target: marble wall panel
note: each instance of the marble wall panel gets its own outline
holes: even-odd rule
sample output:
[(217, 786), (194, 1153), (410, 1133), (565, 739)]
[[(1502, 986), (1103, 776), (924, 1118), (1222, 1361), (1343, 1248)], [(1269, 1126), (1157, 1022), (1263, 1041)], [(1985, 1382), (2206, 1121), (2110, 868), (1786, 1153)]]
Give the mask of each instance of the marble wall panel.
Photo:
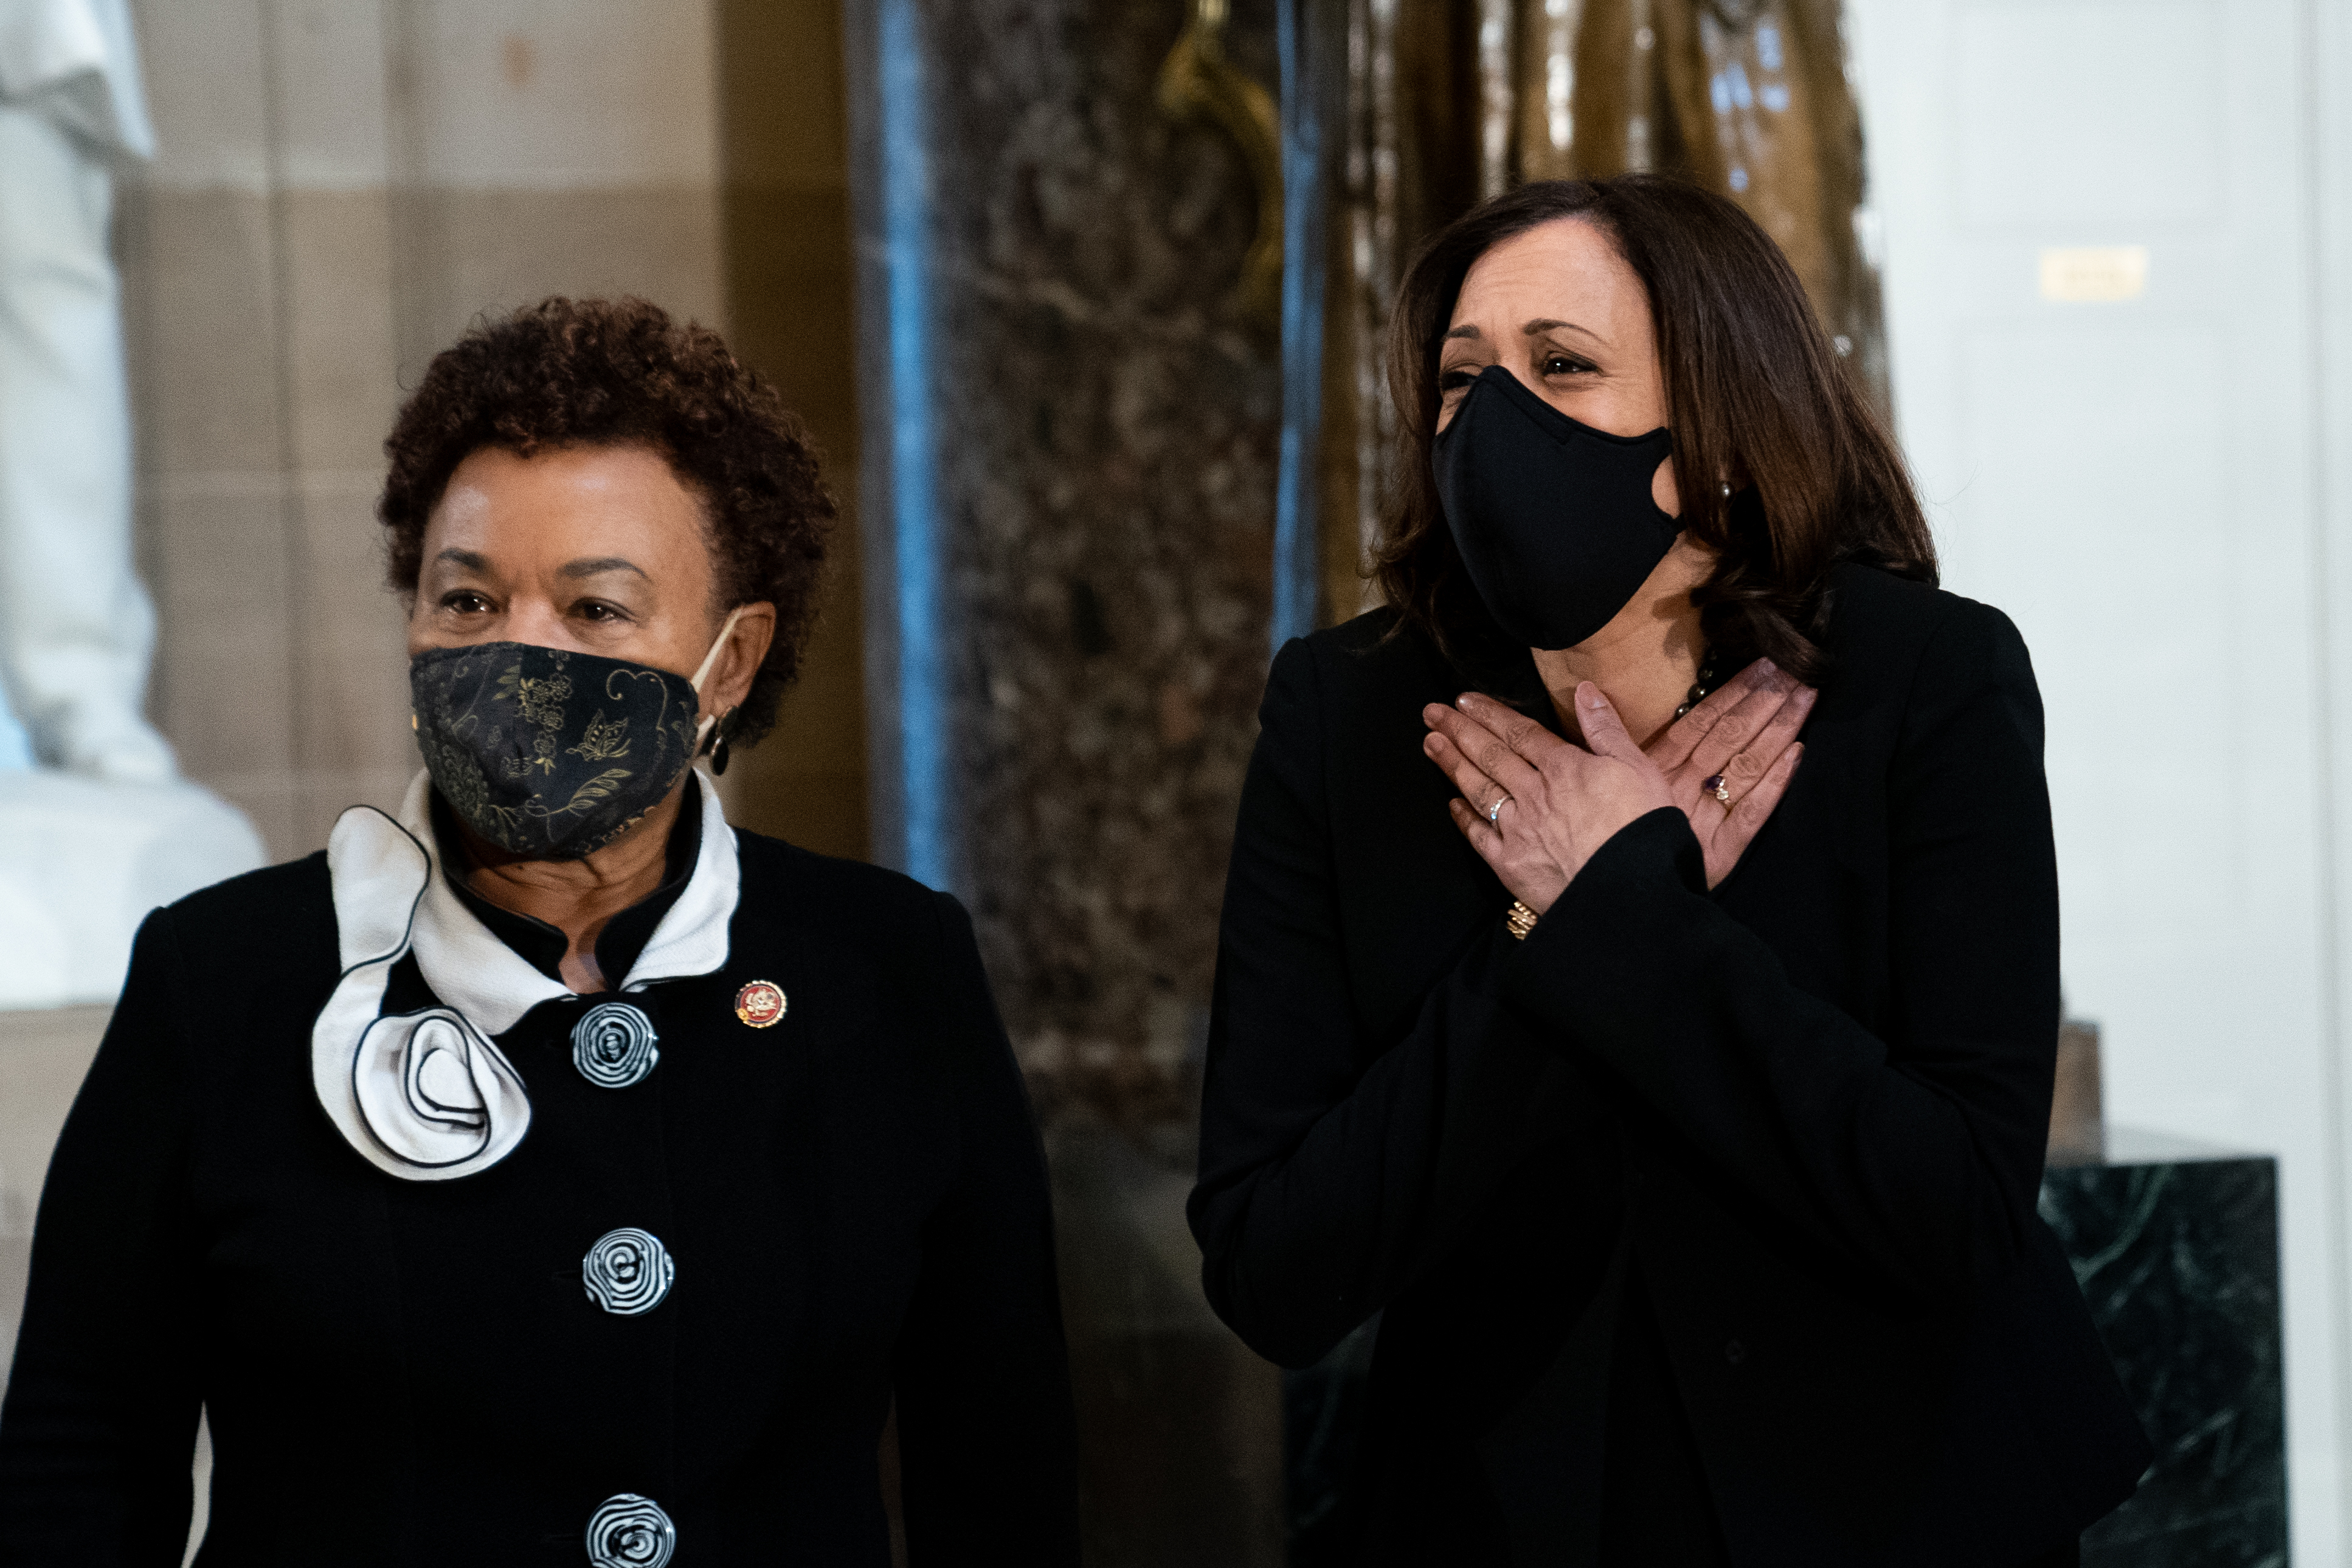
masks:
[(411, 734), (404, 604), (384, 584), (380, 526), (373, 514), (380, 482), (373, 471), (311, 472), (301, 476), (296, 505), (299, 532), (296, 569), (301, 586), (292, 620), (296, 653), (291, 716), (298, 787), (295, 826), (298, 844), (322, 846), (338, 813), (357, 801), (394, 809), (419, 764)]
[[(150, 705), (178, 752), (183, 770), (226, 791), (252, 795), (257, 775), (284, 776), (296, 765), (293, 731), (287, 722), (293, 693), (296, 652), (289, 608), (298, 591), (287, 543), (288, 508), (279, 480), (265, 476), (181, 480), (155, 493), (145, 507), (156, 542), (156, 602), (161, 633)], [(272, 821), (257, 822), (274, 850), (288, 825), (273, 807)]]
[(2129, 1133), (2116, 1135), (2128, 1162), (2053, 1168), (2042, 1186), (2041, 1212), (2065, 1245), (2098, 1327), (2158, 1455), (2135, 1497), (2084, 1534), (2084, 1568), (2284, 1568), (2287, 1561), (2287, 1503), (2276, 1161), (2266, 1157), (2171, 1157), (2130, 1161)]
[(403, 650), (382, 575), (372, 503), (380, 481), (380, 445), (396, 399), (383, 193), (295, 192), (263, 197), (224, 186), (197, 190), (135, 184), (126, 191), (122, 237), (128, 340), (141, 460), (142, 561), (157, 602), (161, 632), (150, 704), (190, 772), (252, 812), (274, 859), (319, 846), (336, 811), (358, 800), (387, 805), (385, 738), (404, 748), (406, 695), (396, 686)]
[(382, 444), (399, 402), (390, 204), (383, 189), (351, 191), (289, 190), (278, 198), (277, 221), (284, 278), (278, 302), (287, 345), (282, 363), (289, 417), (286, 435), (290, 464), (306, 474), (334, 474), (342, 486), (382, 470)]
[(711, 0), (414, 0), (397, 8), (395, 48), (406, 68), (400, 83), (411, 160), (404, 177), (418, 183), (452, 188), (562, 190), (710, 185), (718, 176), (716, 59)]
[(157, 132), (157, 157), (139, 176), (141, 183), (189, 191), (220, 188), (257, 194), (270, 188), (272, 161), (268, 82), (269, 51), (262, 0), (131, 0), (151, 115)]
[(121, 190), (116, 242), (123, 275), (123, 309), (138, 461), (142, 475), (276, 472), (282, 459), (272, 210), (268, 198), (225, 186), (189, 191), (131, 182)]
[(648, 298), (677, 317), (724, 327), (726, 298), (720, 256), (720, 202), (715, 185), (599, 190), (466, 189), (431, 188), (401, 192), (394, 198), (397, 221), (410, 227), (399, 282), (401, 385), (412, 385), (434, 353), (456, 340), (475, 319), (560, 294), (584, 296), (635, 294)]
[(272, 187), (299, 191), (378, 192), (390, 179), (394, 63), (386, 52), (404, 6), (397, 0), (265, 0), (267, 52), (260, 59), (269, 85), (269, 119), (265, 158)]

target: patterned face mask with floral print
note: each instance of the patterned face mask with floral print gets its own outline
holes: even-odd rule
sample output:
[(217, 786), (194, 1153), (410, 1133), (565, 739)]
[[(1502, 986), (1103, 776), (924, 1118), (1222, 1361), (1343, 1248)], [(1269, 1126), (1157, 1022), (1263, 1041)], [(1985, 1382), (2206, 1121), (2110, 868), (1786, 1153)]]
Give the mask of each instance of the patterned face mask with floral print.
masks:
[(736, 622), (732, 615), (693, 678), (597, 654), (507, 642), (425, 651), (411, 659), (412, 700), (419, 750), (441, 798), (481, 837), (510, 852), (536, 859), (580, 859), (610, 842), (664, 799), (689, 765), (711, 723), (698, 717), (698, 687)]

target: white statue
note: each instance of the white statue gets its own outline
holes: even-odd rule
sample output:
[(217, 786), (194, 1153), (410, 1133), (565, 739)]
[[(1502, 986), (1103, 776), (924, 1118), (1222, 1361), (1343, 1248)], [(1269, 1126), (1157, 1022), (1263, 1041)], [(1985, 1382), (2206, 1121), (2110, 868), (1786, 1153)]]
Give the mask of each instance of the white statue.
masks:
[(41, 764), (89, 777), (152, 784), (174, 777), (173, 752), (141, 713), (154, 631), (154, 612), (131, 565), (131, 447), (117, 280), (109, 250), (113, 157), (153, 152), (125, 0), (8, 0), (0, 6), (0, 683)]
[(0, 1008), (109, 998), (119, 985), (131, 932), (148, 907), (261, 862), (251, 824), (209, 793), (177, 779), (173, 752), (142, 713), (156, 618), (133, 567), (131, 520), (131, 457), (118, 283), (109, 248), (114, 159), (153, 152), (126, 0), (0, 0)]

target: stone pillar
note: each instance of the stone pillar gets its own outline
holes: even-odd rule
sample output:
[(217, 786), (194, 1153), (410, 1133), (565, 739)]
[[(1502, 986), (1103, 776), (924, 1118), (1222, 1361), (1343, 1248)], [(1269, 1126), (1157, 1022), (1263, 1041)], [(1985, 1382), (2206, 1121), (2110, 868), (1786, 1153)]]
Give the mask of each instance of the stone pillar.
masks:
[[(1280, 400), (1278, 326), (1241, 284), (1261, 212), (1249, 157), (1234, 128), (1163, 110), (1157, 79), (1189, 18), (1185, 0), (849, 0), (846, 28), (858, 267), (865, 617), (876, 857), (957, 893), (972, 911), (1003, 1014), (1048, 1126), (1086, 1445), (1089, 1560), (1101, 1564), (1278, 1562), (1278, 1392), (1274, 1372), (1237, 1345), (1207, 1311), (1182, 1211), (1223, 873), (1266, 662)], [(1265, 88), (1277, 79), (1271, 0), (1244, 0), (1224, 23), (1223, 57)]]

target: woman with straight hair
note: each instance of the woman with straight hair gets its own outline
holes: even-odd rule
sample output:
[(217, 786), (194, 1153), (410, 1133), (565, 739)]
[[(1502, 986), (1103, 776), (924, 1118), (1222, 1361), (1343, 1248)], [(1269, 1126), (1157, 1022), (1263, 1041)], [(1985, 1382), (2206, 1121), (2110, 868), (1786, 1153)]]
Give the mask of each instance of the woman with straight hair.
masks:
[(1528, 184), (1484, 204), (1430, 241), (1403, 283), (1391, 332), (1402, 476), (1374, 568), (1387, 607), (1284, 647), (1274, 664), (1240, 814), (1223, 918), (1193, 1224), (1211, 1301), (1250, 1345), (1286, 1366), (1309, 1365), (1378, 1313), (1368, 1418), (1342, 1510), (1341, 1562), (2025, 1568), (2077, 1562), (2079, 1532), (2128, 1495), (2150, 1457), (2059, 1247), (2036, 1214), (2059, 1018), (2057, 896), (2038, 694), (2024, 643), (2000, 612), (1937, 590), (1934, 548), (1902, 462), (1771, 240), (1729, 200), (1660, 177)]

